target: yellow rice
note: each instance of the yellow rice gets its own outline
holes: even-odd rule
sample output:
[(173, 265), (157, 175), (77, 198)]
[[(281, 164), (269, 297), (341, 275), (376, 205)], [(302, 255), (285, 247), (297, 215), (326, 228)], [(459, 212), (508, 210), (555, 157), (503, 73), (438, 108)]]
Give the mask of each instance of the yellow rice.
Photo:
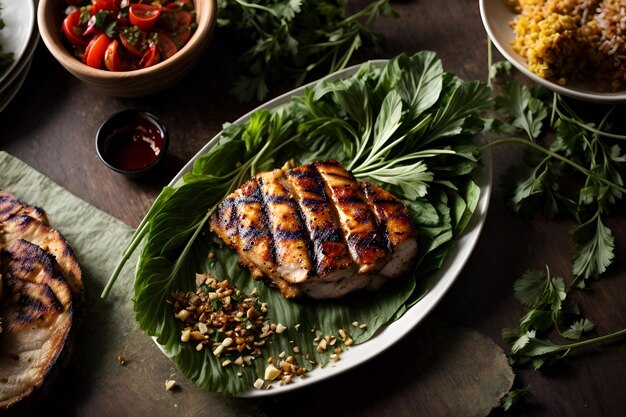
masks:
[(626, 0), (506, 0), (518, 14), (512, 24), (515, 33), (514, 48), (520, 55), (526, 58), (530, 70), (543, 78), (552, 80), (560, 84), (583, 82), (600, 91), (617, 91), (626, 88)]

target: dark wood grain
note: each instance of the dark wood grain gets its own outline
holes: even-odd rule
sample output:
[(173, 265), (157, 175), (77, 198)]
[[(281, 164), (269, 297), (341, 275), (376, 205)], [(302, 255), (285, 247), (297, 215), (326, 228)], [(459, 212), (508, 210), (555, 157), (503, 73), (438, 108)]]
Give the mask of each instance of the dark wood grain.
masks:
[[(59, 66), (40, 44), (31, 71), (19, 95), (0, 115), (0, 148), (22, 159), (86, 201), (133, 226), (137, 225), (159, 191), (173, 176), (226, 122), (234, 120), (256, 105), (239, 103), (227, 92), (237, 72), (234, 54), (218, 33), (201, 64), (180, 84), (158, 95), (141, 99), (120, 99), (101, 95), (82, 85)], [(570, 266), (574, 246), (567, 232), (574, 225), (569, 221), (523, 220), (506, 208), (507, 192), (499, 184), (499, 177), (521, 158), (522, 150), (512, 145), (493, 149), (494, 187), (487, 222), (475, 252), (456, 283), (432, 314), (433, 318), (477, 330), (504, 347), (499, 335), (502, 328), (515, 325), (524, 311), (512, 296), (512, 284), (528, 267), (540, 268), (547, 264), (554, 273), (571, 280)], [(310, 388), (260, 402), (261, 408), (270, 416), (294, 415), (391, 416), (439, 415), (446, 409), (438, 405), (438, 398), (424, 398), (417, 389), (419, 376), (399, 369), (411, 368), (411, 358), (421, 354), (416, 334), (428, 338), (418, 330), (393, 348), (392, 354), (375, 357), (367, 365)], [(487, 79), (487, 39), (479, 17), (478, 2), (463, 0), (416, 0), (393, 3), (400, 16), (396, 20), (379, 19), (374, 26), (385, 35), (385, 50), (380, 54), (363, 53), (361, 57), (390, 57), (402, 52), (411, 53), (424, 49), (437, 51), (445, 67), (466, 79)], [(517, 370), (519, 386), (530, 386), (533, 396), (529, 405), (513, 414), (539, 416), (626, 416), (624, 378), (626, 371), (626, 345), (622, 343), (592, 348), (573, 354), (560, 364), (541, 373), (524, 369)], [(158, 115), (170, 129), (171, 145), (161, 172), (145, 180), (131, 181), (110, 171), (97, 159), (94, 144), (96, 129), (111, 113), (128, 108), (144, 108)], [(574, 294), (587, 317), (597, 324), (597, 334), (604, 334), (626, 327), (626, 308), (623, 300), (626, 293), (626, 217), (620, 213), (611, 220), (616, 240), (617, 261), (603, 279), (592, 283), (590, 290)], [(80, 415), (99, 416), (98, 410), (89, 410)], [(448, 388), (452, 394), (458, 387), (452, 379)], [(197, 415), (212, 415), (206, 409)], [(338, 401), (334, 406), (326, 400)]]

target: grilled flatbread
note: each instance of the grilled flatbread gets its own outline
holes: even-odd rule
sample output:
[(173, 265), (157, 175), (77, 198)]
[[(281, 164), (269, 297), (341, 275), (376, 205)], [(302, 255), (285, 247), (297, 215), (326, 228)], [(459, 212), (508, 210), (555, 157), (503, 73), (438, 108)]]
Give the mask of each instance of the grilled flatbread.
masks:
[(30, 402), (35, 401), (40, 388), (61, 366), (61, 359), (70, 356), (65, 354), (81, 317), (80, 310), (83, 298), (83, 288), (81, 268), (69, 244), (59, 232), (49, 226), (47, 215), (43, 210), (20, 201), (11, 194), (0, 190), (0, 290), (4, 290), (4, 296), (0, 300), (0, 316), (3, 332), (0, 336), (0, 410), (15, 407), (26, 399)]
[(2, 251), (2, 273), (5, 284), (5, 294), (0, 312), (4, 320), (4, 331), (0, 340), (0, 409), (9, 408), (30, 396), (39, 388), (59, 363), (72, 331), (75, 314), (72, 290), (53, 256), (36, 245), (21, 239), (16, 239)]
[(1, 223), (16, 215), (26, 215), (31, 217), (46, 224), (49, 224), (46, 213), (43, 209), (29, 205), (16, 199), (13, 195), (4, 191), (0, 190), (0, 223)]
[(23, 239), (38, 246), (43, 250), (48, 252), (55, 257), (57, 262), (70, 285), (75, 296), (82, 297), (83, 284), (82, 283), (82, 274), (80, 266), (71, 248), (64, 237), (57, 230), (53, 229), (45, 223), (29, 216), (23, 215), (15, 215), (0, 223), (0, 249), (19, 239)]

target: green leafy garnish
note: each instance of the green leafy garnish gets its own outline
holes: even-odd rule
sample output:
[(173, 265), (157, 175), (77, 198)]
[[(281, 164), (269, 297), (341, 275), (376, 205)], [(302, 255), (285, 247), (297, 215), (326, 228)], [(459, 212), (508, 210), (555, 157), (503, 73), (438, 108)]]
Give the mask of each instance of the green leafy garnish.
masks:
[(509, 391), (501, 400), (500, 407), (505, 411), (509, 411), (513, 407), (517, 405), (525, 402), (532, 397), (531, 391), (527, 388), (521, 388)]
[[(515, 282), (514, 291), (515, 296), (529, 311), (520, 319), (517, 328), (502, 330), (502, 337), (510, 346), (510, 358), (515, 363), (524, 363), (529, 362), (533, 368), (538, 369), (547, 363), (551, 363), (565, 357), (571, 350), (590, 345), (619, 339), (626, 336), (626, 329), (621, 330), (607, 335), (580, 341), (582, 335), (592, 331), (595, 327), (592, 322), (580, 316), (579, 307), (568, 298), (563, 278), (552, 277), (547, 266), (544, 271), (528, 271), (520, 279)], [(559, 331), (559, 327), (568, 322), (570, 327), (559, 335), (564, 338), (578, 342), (561, 344), (553, 342), (545, 337), (553, 330)]]
[[(398, 318), (428, 291), (428, 282), (440, 267), (455, 238), (465, 230), (478, 204), (480, 191), (472, 176), (481, 163), (475, 137), (484, 128), (479, 113), (491, 105), (489, 90), (484, 84), (463, 81), (442, 70), (440, 61), (433, 52), (422, 52), (410, 57), (402, 55), (381, 66), (366, 64), (352, 77), (339, 81), (319, 83), (288, 103), (270, 110), (258, 110), (243, 124), (227, 124), (214, 145), (174, 187), (165, 187), (139, 227), (103, 294), (108, 292), (125, 262), (139, 245), (143, 245), (135, 279), (135, 309), (140, 327), (159, 341), (185, 374), (201, 387), (232, 394), (248, 388), (263, 370), (268, 358), (298, 346), (304, 353), (296, 357), (299, 366), (308, 368), (329, 362), (329, 353), (315, 350), (314, 339), (319, 336), (337, 336), (338, 329), (344, 329), (355, 343), (365, 342), (383, 326)], [(358, 178), (370, 180), (392, 191), (408, 206), (418, 232), (418, 264), (411, 276), (390, 283), (374, 294), (357, 294), (337, 301), (284, 300), (278, 292), (251, 279), (249, 271), (239, 266), (237, 254), (218, 242), (207, 230), (206, 222), (217, 206), (228, 194), (257, 173), (278, 167), (293, 159), (301, 164), (332, 158), (350, 167)], [(180, 342), (180, 327), (166, 301), (173, 291), (195, 290), (195, 273), (208, 273), (227, 280), (246, 294), (256, 288), (259, 300), (269, 303), (268, 320), (288, 327), (284, 334), (277, 335), (252, 366), (241, 369), (223, 368), (220, 361), (207, 350), (198, 352)], [(368, 324), (363, 330), (350, 325), (355, 321)], [(210, 261), (206, 255), (210, 250), (215, 256)]]
[(576, 285), (583, 288), (588, 278), (597, 278), (604, 273), (613, 261), (615, 254), (614, 236), (606, 221), (607, 216), (613, 211), (626, 192), (623, 178), (626, 171), (626, 155), (620, 146), (626, 136), (612, 133), (611, 129), (620, 116), (614, 115), (615, 107), (610, 108), (600, 117), (590, 117), (590, 121), (586, 121), (558, 94), (549, 95), (541, 88), (531, 89), (509, 77), (500, 87), (495, 106), (506, 116), (494, 124), (503, 133), (523, 132), (526, 138), (511, 137), (494, 140), (490, 145), (509, 144), (513, 143), (526, 145), (529, 149), (523, 164), (509, 170), (508, 179), (512, 189), (511, 206), (518, 213), (530, 216), (541, 214), (547, 218), (568, 215), (574, 218), (579, 224), (570, 231), (577, 250), (573, 257), (572, 271), (576, 279)]
[(387, 0), (375, 0), (362, 9), (352, 14), (347, 14), (345, 0), (262, 0), (251, 2), (240, 0), (218, 0), (218, 28), (226, 35), (239, 41), (244, 52), (240, 54), (241, 67), (245, 72), (236, 82), (234, 91), (238, 98), (245, 101), (254, 99), (261, 100), (265, 98), (270, 85), (288, 77), (297, 85), (301, 84), (307, 75), (317, 69), (329, 72), (333, 72), (345, 67), (354, 53), (364, 43), (377, 44), (377, 36), (367, 27), (373, 18), (382, 15), (394, 15)]

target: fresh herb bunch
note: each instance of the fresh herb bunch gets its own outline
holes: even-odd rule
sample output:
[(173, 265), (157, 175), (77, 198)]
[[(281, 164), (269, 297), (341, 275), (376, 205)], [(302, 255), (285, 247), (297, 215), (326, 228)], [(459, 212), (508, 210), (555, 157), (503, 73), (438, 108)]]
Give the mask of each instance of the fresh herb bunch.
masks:
[[(443, 70), (441, 62), (433, 52), (423, 52), (410, 57), (402, 55), (381, 66), (365, 65), (350, 78), (323, 82), (280, 106), (254, 112), (245, 123), (226, 125), (213, 147), (196, 161), (191, 171), (174, 187), (165, 187), (137, 230), (104, 292), (105, 296), (131, 254), (143, 243), (135, 278), (134, 297), (136, 316), (141, 328), (160, 342), (185, 374), (201, 387), (232, 394), (248, 388), (263, 370), (269, 356), (277, 357), (283, 351), (291, 351), (294, 345), (302, 349), (303, 355), (297, 355), (298, 366), (312, 368), (312, 362), (323, 365), (329, 361), (328, 352), (316, 352), (314, 338), (335, 334), (343, 327), (357, 344), (367, 341), (383, 326), (398, 318), (427, 292), (454, 240), (465, 230), (479, 202), (480, 190), (473, 176), (481, 164), (476, 138), (486, 124), (479, 114), (492, 105), (489, 87), (477, 82), (465, 82)], [(320, 303), (305, 300), (287, 301), (278, 292), (252, 280), (249, 271), (238, 266), (238, 256), (207, 233), (207, 219), (227, 195), (256, 173), (276, 168), (293, 159), (302, 164), (331, 157), (351, 168), (359, 178), (369, 179), (391, 190), (407, 204), (418, 229), (419, 243), (418, 265), (412, 276), (397, 280), (376, 293)], [(172, 292), (194, 290), (196, 272), (210, 273), (228, 281), (247, 294), (255, 287), (260, 299), (268, 303), (268, 319), (286, 326), (288, 330), (274, 337), (259, 359), (245, 369), (221, 366), (221, 361), (208, 350), (198, 352), (180, 342), (180, 327), (166, 301)], [(353, 321), (367, 324), (366, 328), (354, 328)], [(211, 259), (206, 256), (209, 250), (216, 255)]]
[[(518, 136), (495, 139), (487, 145), (518, 144), (528, 147), (523, 164), (508, 170), (507, 184), (512, 190), (511, 205), (515, 212), (528, 216), (542, 215), (549, 219), (563, 214), (571, 216), (578, 224), (570, 232), (576, 246), (572, 267), (574, 278), (569, 289), (562, 278), (552, 276), (547, 266), (544, 271), (528, 270), (514, 285), (514, 296), (528, 309), (516, 327), (503, 329), (501, 336), (510, 346), (509, 358), (513, 364), (529, 364), (535, 369), (562, 359), (573, 350), (587, 346), (616, 340), (626, 337), (626, 329), (602, 336), (584, 339), (583, 335), (594, 330), (594, 324), (582, 316), (579, 306), (569, 295), (573, 289), (585, 288), (588, 279), (601, 277), (615, 258), (615, 244), (613, 234), (606, 224), (606, 217), (616, 210), (625, 192), (623, 178), (626, 173), (626, 156), (619, 145), (626, 137), (615, 132), (617, 107), (611, 107), (597, 119), (584, 120), (564, 98), (539, 86), (530, 88), (511, 77), (511, 63), (500, 62), (490, 66), (489, 84), (504, 77), (505, 81), (496, 86), (495, 108), (503, 117), (495, 119), (492, 126), (494, 131)], [(510, 391), (502, 400), (501, 406), (505, 411), (530, 396), (530, 391), (525, 388)], [(567, 342), (557, 343), (550, 340), (556, 335)]]
[(240, 57), (241, 68), (246, 72), (235, 82), (234, 92), (241, 101), (263, 100), (268, 92), (269, 85), (287, 77), (291, 78), (296, 85), (300, 85), (308, 74), (314, 70), (333, 72), (346, 66), (354, 52), (363, 44), (377, 45), (378, 37), (368, 26), (374, 17), (383, 15), (390, 16), (394, 14), (387, 0), (376, 0), (351, 15), (346, 11), (346, 0), (218, 0), (218, 27), (240, 42), (244, 51)]
[(553, 218), (561, 214), (570, 215), (579, 224), (570, 231), (576, 246), (572, 268), (576, 287), (585, 288), (587, 278), (599, 278), (611, 264), (615, 255), (614, 236), (605, 219), (614, 212), (626, 192), (623, 179), (626, 174), (626, 152), (620, 147), (626, 136), (612, 131), (616, 125), (616, 106), (611, 107), (595, 121), (585, 120), (558, 94), (549, 95), (542, 87), (530, 88), (509, 77), (507, 81), (499, 86), (499, 94), (496, 98), (496, 107), (507, 116), (504, 124), (498, 126), (499, 130), (509, 133), (521, 132), (526, 138), (508, 138), (495, 140), (492, 145), (511, 143), (525, 144), (529, 149), (523, 164), (509, 170), (508, 177), (512, 190), (512, 207), (518, 213), (530, 216), (541, 215), (547, 218)]
[[(521, 363), (528, 362), (536, 369), (565, 357), (571, 350), (585, 346), (619, 339), (626, 336), (626, 328), (607, 335), (581, 340), (582, 335), (593, 330), (595, 326), (592, 322), (581, 316), (580, 308), (575, 301), (568, 297), (565, 282), (561, 277), (552, 277), (547, 266), (545, 270), (529, 270), (514, 285), (514, 295), (529, 311), (520, 319), (517, 328), (502, 330), (502, 337), (511, 346), (510, 357), (514, 363)], [(572, 342), (562, 344), (553, 342), (546, 337), (551, 331), (556, 331), (562, 338), (571, 340)]]

